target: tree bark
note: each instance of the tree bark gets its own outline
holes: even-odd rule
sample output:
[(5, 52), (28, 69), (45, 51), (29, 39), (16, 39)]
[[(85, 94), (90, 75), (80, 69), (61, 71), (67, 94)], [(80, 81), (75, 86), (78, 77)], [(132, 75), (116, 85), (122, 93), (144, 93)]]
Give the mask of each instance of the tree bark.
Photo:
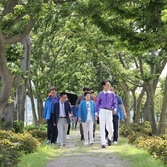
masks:
[(27, 78), (29, 77), (30, 66), (30, 62), (31, 46), (30, 37), (29, 35), (25, 37), (21, 42), (23, 46), (24, 50), (24, 53), (22, 58), (21, 59), (21, 68), (22, 72), (26, 73), (25, 74), (25, 77), (23, 79), (24, 82), (19, 87), (16, 94), (17, 104), (18, 120), (20, 120), (24, 122), (25, 105), (26, 95), (27, 82)]
[(145, 91), (143, 88), (141, 92), (139, 95), (138, 99), (137, 100), (136, 113), (135, 121), (136, 123), (140, 123), (140, 117), (141, 107), (142, 99), (145, 93)]
[(160, 135), (161, 134), (165, 134), (165, 129), (166, 125), (165, 127), (166, 123), (167, 109), (167, 74), (166, 76), (165, 87), (164, 92), (164, 96), (162, 106), (160, 117), (159, 125), (157, 134)]
[(136, 123), (136, 118), (137, 112), (136, 114), (137, 110), (137, 102), (135, 92), (136, 89), (135, 89), (131, 91), (132, 93), (134, 103), (133, 101), (134, 104), (133, 107), (134, 112), (133, 117), (133, 122)]
[(152, 133), (155, 134), (157, 133), (156, 121), (155, 120), (154, 105), (154, 94), (155, 92), (153, 88), (153, 84), (152, 83), (148, 83), (150, 84), (144, 86), (144, 87), (146, 91), (147, 97), (144, 109), (144, 121), (149, 121), (151, 125), (152, 129)]
[(130, 121), (130, 91), (128, 85), (126, 83), (122, 83), (120, 81), (119, 83), (125, 94), (124, 100), (123, 103), (124, 101), (125, 110), (127, 114), (127, 119), (125, 119), (125, 123), (128, 124)]
[(0, 85), (2, 84), (0, 91), (0, 118), (3, 112), (3, 110), (10, 96), (12, 86), (13, 82), (13, 78), (11, 74), (6, 65), (5, 45), (4, 44), (5, 42), (2, 34), (0, 30), (0, 80), (1, 84)]

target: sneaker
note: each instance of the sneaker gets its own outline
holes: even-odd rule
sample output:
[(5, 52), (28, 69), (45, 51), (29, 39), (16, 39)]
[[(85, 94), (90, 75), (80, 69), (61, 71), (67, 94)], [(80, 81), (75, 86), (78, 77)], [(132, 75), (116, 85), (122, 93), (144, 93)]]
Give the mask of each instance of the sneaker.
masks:
[(106, 146), (104, 145), (102, 145), (101, 148), (106, 148)]
[(111, 140), (108, 139), (108, 146), (111, 146)]
[(85, 146), (89, 145), (87, 144), (89, 143), (84, 143)]
[(60, 145), (57, 147), (62, 148), (62, 146)]
[(90, 145), (93, 145), (93, 143), (90, 143)]
[(113, 142), (115, 145), (119, 143), (116, 141)]
[(61, 146), (65, 147), (67, 145), (64, 144)]
[(52, 146), (56, 145), (54, 144), (56, 143), (51, 143)]
[(66, 138), (69, 139), (70, 138), (68, 134)]
[(46, 144), (49, 144), (50, 142), (50, 140), (48, 140), (47, 139)]

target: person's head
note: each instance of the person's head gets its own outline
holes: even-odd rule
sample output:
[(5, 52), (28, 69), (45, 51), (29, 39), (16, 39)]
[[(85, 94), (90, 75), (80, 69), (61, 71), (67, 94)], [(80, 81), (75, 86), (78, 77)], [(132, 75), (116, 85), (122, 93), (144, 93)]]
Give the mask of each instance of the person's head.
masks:
[(83, 92), (87, 92), (91, 90), (89, 89), (91, 88), (85, 87), (83, 88)]
[(50, 89), (50, 95), (54, 97), (57, 95), (57, 90), (53, 85)]
[(67, 96), (66, 92), (61, 92), (60, 95), (60, 101), (63, 102), (67, 101)]
[(107, 81), (103, 81), (102, 84), (104, 91), (108, 91), (110, 87), (110, 83)]
[(84, 95), (84, 97), (86, 101), (90, 101), (91, 93), (89, 92), (85, 92)]
[(114, 92), (116, 95), (116, 91), (112, 86), (109, 90), (112, 92)]

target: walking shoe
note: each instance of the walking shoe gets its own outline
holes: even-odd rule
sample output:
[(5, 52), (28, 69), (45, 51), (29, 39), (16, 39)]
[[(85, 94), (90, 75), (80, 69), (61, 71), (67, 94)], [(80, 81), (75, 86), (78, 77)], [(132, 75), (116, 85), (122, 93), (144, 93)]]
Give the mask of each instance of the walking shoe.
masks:
[(85, 146), (89, 145), (87, 144), (89, 143), (84, 143)]
[(115, 145), (119, 143), (116, 141), (113, 142)]
[(104, 145), (102, 145), (101, 148), (106, 148), (106, 146)]
[(56, 145), (54, 144), (56, 143), (51, 143), (52, 146)]
[(48, 140), (47, 139), (46, 144), (49, 144), (50, 142), (50, 140)]
[(90, 145), (93, 145), (93, 143), (90, 143)]
[(108, 139), (108, 146), (111, 146), (111, 140)]
[(57, 147), (62, 148), (62, 146), (60, 145)]
[(61, 146), (65, 147), (67, 145), (64, 144)]

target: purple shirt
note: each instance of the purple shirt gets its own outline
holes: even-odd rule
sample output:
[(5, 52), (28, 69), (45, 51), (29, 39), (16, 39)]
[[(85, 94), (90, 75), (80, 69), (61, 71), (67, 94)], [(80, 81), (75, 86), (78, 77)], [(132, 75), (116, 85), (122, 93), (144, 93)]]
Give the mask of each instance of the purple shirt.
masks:
[(111, 109), (116, 110), (117, 108), (117, 100), (115, 94), (112, 92), (103, 92), (105, 91), (101, 92), (98, 94), (96, 105), (96, 110), (97, 114), (99, 110), (101, 108)]

